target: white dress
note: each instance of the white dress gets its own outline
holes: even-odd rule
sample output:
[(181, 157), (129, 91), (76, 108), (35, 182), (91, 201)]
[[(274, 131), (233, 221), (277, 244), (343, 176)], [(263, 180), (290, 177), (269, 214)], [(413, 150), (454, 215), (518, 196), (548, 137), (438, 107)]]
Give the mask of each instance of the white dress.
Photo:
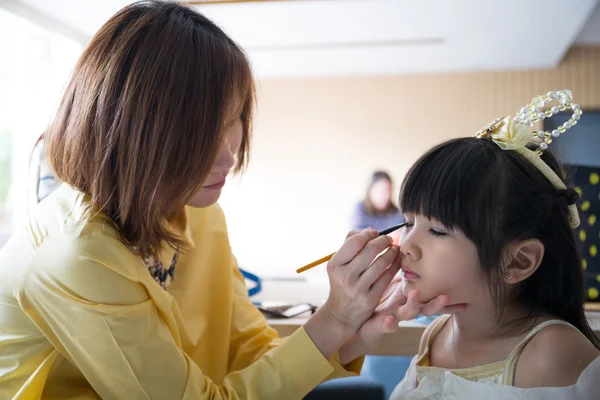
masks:
[(391, 395), (390, 400), (464, 400), (471, 399), (500, 400), (521, 399), (525, 400), (566, 399), (588, 400), (595, 399), (600, 399), (600, 357), (596, 358), (581, 375), (576, 385), (564, 388), (546, 388), (524, 389), (514, 387), (513, 384), (516, 362), (524, 347), (534, 335), (547, 326), (555, 324), (573, 326), (562, 320), (549, 320), (533, 328), (525, 338), (514, 348), (506, 360), (490, 364), (468, 368), (458, 369), (447, 369), (429, 366), (429, 351), (431, 344), (450, 316), (446, 315), (436, 319), (426, 340), (424, 352), (414, 357), (404, 379), (399, 384)]

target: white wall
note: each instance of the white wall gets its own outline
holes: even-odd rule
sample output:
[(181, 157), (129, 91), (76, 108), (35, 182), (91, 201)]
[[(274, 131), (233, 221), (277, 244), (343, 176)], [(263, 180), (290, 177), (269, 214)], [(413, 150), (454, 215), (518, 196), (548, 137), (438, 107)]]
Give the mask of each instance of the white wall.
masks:
[[(574, 48), (557, 69), (535, 71), (333, 79), (259, 81), (259, 103), (253, 152), (248, 172), (242, 179), (231, 182), (225, 187), (221, 203), (227, 214), (233, 248), (242, 266), (265, 276), (296, 276), (295, 269), (336, 250), (343, 240), (348, 229), (351, 208), (362, 196), (371, 171), (377, 168), (387, 169), (397, 181), (396, 187), (412, 163), (428, 148), (448, 138), (471, 135), (496, 117), (512, 114), (529, 102), (534, 95), (566, 88), (573, 90), (575, 100), (585, 109), (600, 107), (600, 47)], [(308, 272), (301, 276), (324, 277), (324, 266)]]

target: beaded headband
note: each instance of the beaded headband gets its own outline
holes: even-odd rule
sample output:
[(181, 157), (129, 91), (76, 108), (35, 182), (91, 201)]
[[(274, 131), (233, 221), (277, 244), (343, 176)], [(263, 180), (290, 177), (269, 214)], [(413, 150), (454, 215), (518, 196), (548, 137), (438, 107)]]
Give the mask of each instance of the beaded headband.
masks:
[[(576, 124), (582, 113), (580, 106), (572, 102), (572, 94), (569, 89), (556, 92), (551, 91), (544, 95), (534, 97), (530, 103), (519, 111), (516, 117), (499, 117), (474, 135), (478, 138), (489, 138), (502, 149), (515, 151), (523, 156), (533, 164), (552, 184), (557, 190), (567, 190), (566, 186), (562, 180), (541, 158), (543, 151), (547, 149), (554, 139), (558, 137)], [(534, 131), (533, 126), (535, 122), (551, 117), (559, 112), (571, 109), (574, 113), (569, 120), (551, 132), (542, 130)], [(570, 227), (574, 229), (579, 226), (580, 222), (576, 204), (569, 204)], [(530, 143), (537, 144), (537, 150), (531, 150), (526, 146)], [(544, 111), (543, 108), (556, 100), (557, 104)]]

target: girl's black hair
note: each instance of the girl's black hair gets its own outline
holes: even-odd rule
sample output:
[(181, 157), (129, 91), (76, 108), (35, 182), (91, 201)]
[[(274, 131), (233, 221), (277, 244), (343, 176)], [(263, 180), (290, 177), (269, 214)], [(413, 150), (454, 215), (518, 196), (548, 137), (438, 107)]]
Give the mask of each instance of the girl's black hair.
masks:
[[(476, 245), (481, 265), (485, 272), (491, 293), (497, 304), (499, 319), (504, 305), (514, 301), (531, 312), (523, 321), (538, 315), (553, 315), (574, 325), (600, 350), (600, 343), (587, 322), (584, 311), (584, 280), (579, 249), (569, 223), (568, 205), (578, 200), (574, 189), (558, 190), (527, 160), (516, 152), (502, 150), (489, 139), (461, 138), (448, 141), (431, 149), (416, 162), (405, 177), (401, 188), (400, 203), (402, 211), (423, 215), (437, 220), (449, 228), (459, 229)], [(508, 286), (504, 280), (503, 262), (507, 245), (512, 242), (532, 238), (540, 240), (545, 247), (544, 257), (538, 269), (528, 278), (514, 285), (516, 290), (514, 297), (508, 298)], [(564, 181), (564, 175), (557, 159), (547, 150), (541, 157)]]

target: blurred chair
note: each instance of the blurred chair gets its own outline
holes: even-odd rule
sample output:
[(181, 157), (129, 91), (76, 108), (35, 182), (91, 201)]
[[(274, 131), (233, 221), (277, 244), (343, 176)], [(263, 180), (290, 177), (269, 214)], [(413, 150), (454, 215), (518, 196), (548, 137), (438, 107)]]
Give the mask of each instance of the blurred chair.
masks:
[(360, 376), (346, 378), (336, 379), (326, 382), (318, 386), (305, 397), (304, 400), (366, 400), (386, 400), (385, 391), (382, 384), (369, 378)]
[(367, 356), (365, 360), (359, 377), (337, 379), (326, 382), (318, 386), (303, 399), (308, 400), (329, 400), (333, 399), (346, 400), (359, 400), (366, 399), (371, 400), (388, 399), (395, 388), (404, 377), (412, 359), (411, 357), (386, 356)]
[(393, 391), (398, 384), (404, 377), (409, 367), (413, 357), (387, 356), (366, 356), (361, 372), (361, 377), (377, 382), (383, 386), (385, 394), (384, 398), (388, 400)]

